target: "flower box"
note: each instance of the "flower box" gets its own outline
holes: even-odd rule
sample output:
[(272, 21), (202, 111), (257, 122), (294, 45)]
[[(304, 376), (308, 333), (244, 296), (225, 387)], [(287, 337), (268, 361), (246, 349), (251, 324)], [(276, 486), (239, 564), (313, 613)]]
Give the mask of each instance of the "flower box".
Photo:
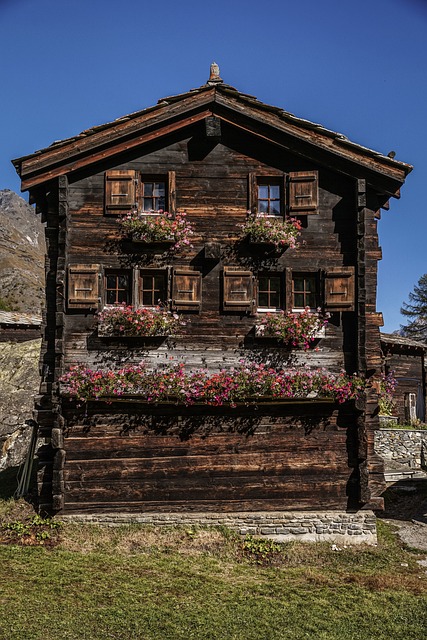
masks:
[(176, 333), (182, 323), (176, 314), (173, 314), (159, 307), (153, 309), (149, 308), (143, 308), (135, 309), (131, 306), (117, 305), (113, 307), (108, 307), (98, 314), (98, 337), (103, 338), (128, 339), (142, 339), (151, 341), (155, 340), (162, 341), (167, 337)]
[(186, 371), (183, 364), (148, 369), (143, 362), (138, 365), (128, 365), (118, 370), (93, 370), (80, 366), (74, 367), (60, 379), (65, 386), (63, 394), (73, 396), (83, 402), (110, 397), (117, 398), (134, 396), (139, 400), (154, 405), (168, 403), (189, 406), (200, 404), (215, 407), (221, 406), (254, 405), (268, 403), (294, 402), (327, 400), (340, 403), (357, 399), (364, 388), (364, 381), (356, 376), (348, 376), (344, 373), (334, 374), (319, 369), (311, 370), (304, 368), (299, 369), (277, 370), (264, 365), (242, 361), (238, 367), (211, 374), (205, 370)]
[(298, 247), (297, 240), (300, 234), (301, 224), (298, 220), (292, 218), (284, 220), (280, 218), (256, 215), (251, 214), (244, 224), (239, 225), (247, 237), (250, 244), (255, 246), (282, 251), (288, 247), (294, 248)]
[(149, 213), (134, 211), (119, 219), (119, 223), (124, 234), (131, 238), (132, 242), (142, 244), (163, 247), (169, 247), (174, 250), (177, 251), (187, 247), (191, 247), (190, 238), (193, 233), (191, 224), (187, 221), (185, 213), (177, 213), (174, 215), (167, 212)]
[(327, 318), (321, 316), (319, 312), (312, 312), (308, 307), (300, 312), (278, 312), (266, 313), (264, 317), (259, 319), (255, 327), (255, 337), (258, 339), (265, 339), (274, 340), (286, 347), (291, 348), (301, 348), (305, 350), (309, 349), (311, 345), (314, 341), (325, 337), (326, 331)]

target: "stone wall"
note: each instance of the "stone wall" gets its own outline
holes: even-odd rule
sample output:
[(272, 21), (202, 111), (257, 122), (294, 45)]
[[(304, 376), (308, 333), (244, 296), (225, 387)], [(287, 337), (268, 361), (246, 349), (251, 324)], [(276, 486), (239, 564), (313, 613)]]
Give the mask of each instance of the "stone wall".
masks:
[(353, 513), (334, 511), (320, 511), (318, 512), (261, 512), (205, 513), (124, 514), (119, 513), (98, 515), (80, 514), (58, 517), (65, 521), (92, 523), (100, 523), (111, 526), (117, 526), (121, 524), (134, 523), (159, 526), (164, 525), (225, 526), (242, 535), (264, 536), (279, 542), (298, 541), (313, 542), (326, 541), (344, 545), (365, 544), (377, 544), (376, 519), (372, 511)]
[(38, 367), (41, 339), (20, 343), (0, 342), (0, 471), (10, 467), (15, 467), (20, 465), (26, 455), (31, 435), (31, 428), (26, 425), (26, 420), (31, 419), (34, 406), (34, 397), (38, 392), (40, 384), (40, 379)]
[(407, 466), (412, 469), (426, 468), (427, 458), (427, 430), (381, 429), (375, 432), (375, 451), (383, 458), (385, 462), (392, 461)]

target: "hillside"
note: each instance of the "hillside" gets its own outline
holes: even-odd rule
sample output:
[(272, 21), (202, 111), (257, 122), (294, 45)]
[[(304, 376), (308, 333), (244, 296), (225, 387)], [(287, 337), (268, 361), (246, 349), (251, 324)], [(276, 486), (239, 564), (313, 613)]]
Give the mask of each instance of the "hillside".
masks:
[(32, 207), (21, 197), (9, 189), (2, 189), (0, 193), (0, 298), (10, 309), (25, 312), (40, 313), (40, 309), (43, 305), (44, 291), (44, 264), (45, 246), (43, 225)]

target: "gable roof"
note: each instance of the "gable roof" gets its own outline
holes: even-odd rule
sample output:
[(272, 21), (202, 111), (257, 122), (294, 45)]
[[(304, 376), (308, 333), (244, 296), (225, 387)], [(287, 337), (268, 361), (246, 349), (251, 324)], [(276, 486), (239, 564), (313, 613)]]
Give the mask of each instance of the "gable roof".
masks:
[(385, 195), (399, 197), (398, 190), (407, 175), (412, 169), (411, 165), (396, 160), (350, 141), (347, 137), (315, 123), (297, 117), (277, 107), (265, 104), (255, 98), (221, 82), (209, 83), (185, 93), (161, 99), (156, 105), (130, 114), (108, 123), (90, 128), (71, 138), (55, 142), (48, 147), (12, 161), (22, 180), (22, 190), (30, 189), (61, 175), (68, 174), (89, 165), (142, 145), (194, 124), (212, 115), (242, 131), (300, 155), (335, 168), (339, 164), (341, 172), (364, 179)]

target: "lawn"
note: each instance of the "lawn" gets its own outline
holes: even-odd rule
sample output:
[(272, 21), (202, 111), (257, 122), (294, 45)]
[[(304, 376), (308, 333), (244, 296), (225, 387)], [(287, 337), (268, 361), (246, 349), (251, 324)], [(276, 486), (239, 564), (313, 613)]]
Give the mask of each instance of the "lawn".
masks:
[[(240, 640), (313, 639), (420, 640), (427, 630), (427, 574), (415, 560), (425, 557), (402, 547), (388, 526), (380, 522), (378, 546), (332, 550), (330, 544), (289, 543), (284, 545), (261, 543), (253, 539), (242, 540), (226, 530), (211, 530), (185, 527), (168, 529), (136, 526), (110, 528), (91, 525), (64, 525), (59, 531), (40, 525), (38, 531), (48, 531), (37, 539), (15, 527), (12, 531), (13, 545), (7, 530), (3, 530), (4, 544), (0, 546), (0, 639), (67, 640), (203, 639)], [(29, 521), (26, 505), (3, 502), (0, 509), (0, 520), (4, 523)], [(19, 541), (36, 543), (22, 546)]]

